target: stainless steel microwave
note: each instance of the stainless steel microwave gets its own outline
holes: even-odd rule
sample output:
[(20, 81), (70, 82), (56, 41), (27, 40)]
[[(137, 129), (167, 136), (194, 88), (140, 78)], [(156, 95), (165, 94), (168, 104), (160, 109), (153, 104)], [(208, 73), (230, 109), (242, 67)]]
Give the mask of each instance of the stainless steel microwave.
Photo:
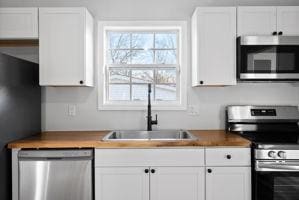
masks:
[(239, 81), (299, 81), (299, 36), (242, 36), (237, 38), (237, 71)]

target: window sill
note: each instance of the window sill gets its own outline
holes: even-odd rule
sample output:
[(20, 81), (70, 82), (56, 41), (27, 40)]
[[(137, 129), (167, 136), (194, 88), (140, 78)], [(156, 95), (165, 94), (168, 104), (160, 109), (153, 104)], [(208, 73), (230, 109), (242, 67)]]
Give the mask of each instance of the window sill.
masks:
[[(147, 110), (147, 104), (141, 105), (128, 105), (122, 104), (124, 105), (116, 104), (105, 104), (103, 105), (99, 105), (98, 110), (113, 110), (117, 111), (117, 110), (121, 111), (124, 110), (128, 111), (143, 110)], [(176, 111), (180, 111), (187, 110), (187, 106), (181, 105), (167, 105), (169, 106), (161, 105), (152, 105), (152, 110)]]

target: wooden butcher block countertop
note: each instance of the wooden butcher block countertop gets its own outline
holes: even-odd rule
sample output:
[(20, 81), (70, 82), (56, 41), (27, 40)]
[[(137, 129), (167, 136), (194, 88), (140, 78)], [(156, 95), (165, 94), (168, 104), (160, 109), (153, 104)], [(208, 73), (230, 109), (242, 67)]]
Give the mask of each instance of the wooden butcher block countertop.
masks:
[(250, 147), (251, 143), (250, 141), (239, 136), (231, 133), (227, 133), (223, 130), (194, 130), (190, 133), (192, 133), (199, 138), (193, 141), (117, 141), (102, 141), (102, 138), (110, 131), (58, 131), (44, 132), (29, 138), (24, 139), (15, 141), (8, 144), (8, 148), (76, 148), (137, 148), (174, 147), (200, 147), (211, 146)]

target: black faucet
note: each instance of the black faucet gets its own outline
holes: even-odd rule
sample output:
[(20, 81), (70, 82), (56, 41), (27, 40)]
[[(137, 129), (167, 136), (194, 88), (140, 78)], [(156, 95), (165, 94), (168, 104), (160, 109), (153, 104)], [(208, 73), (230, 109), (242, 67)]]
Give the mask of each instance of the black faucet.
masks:
[(152, 125), (156, 125), (158, 124), (157, 115), (156, 113), (156, 119), (154, 120), (152, 120), (151, 111), (151, 84), (148, 84), (148, 103), (147, 118), (147, 131), (152, 131)]

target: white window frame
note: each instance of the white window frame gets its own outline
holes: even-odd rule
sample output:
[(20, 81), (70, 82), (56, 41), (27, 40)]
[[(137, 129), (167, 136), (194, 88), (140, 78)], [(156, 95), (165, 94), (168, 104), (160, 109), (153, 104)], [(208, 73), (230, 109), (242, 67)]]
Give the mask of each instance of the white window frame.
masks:
[(187, 110), (187, 70), (188, 66), (187, 61), (187, 21), (98, 21), (98, 46), (97, 50), (98, 82), (98, 110), (143, 110), (147, 109), (146, 104), (147, 106), (147, 101), (107, 101), (106, 98), (106, 67), (105, 65), (106, 61), (106, 57), (107, 41), (106, 34), (107, 30), (130, 30), (134, 31), (158, 30), (156, 31), (165, 30), (178, 30), (179, 34), (178, 42), (178, 46), (177, 53), (178, 51), (179, 69), (180, 73), (178, 73), (180, 77), (177, 83), (177, 88), (179, 91), (179, 98), (175, 101), (152, 101), (152, 110)]

